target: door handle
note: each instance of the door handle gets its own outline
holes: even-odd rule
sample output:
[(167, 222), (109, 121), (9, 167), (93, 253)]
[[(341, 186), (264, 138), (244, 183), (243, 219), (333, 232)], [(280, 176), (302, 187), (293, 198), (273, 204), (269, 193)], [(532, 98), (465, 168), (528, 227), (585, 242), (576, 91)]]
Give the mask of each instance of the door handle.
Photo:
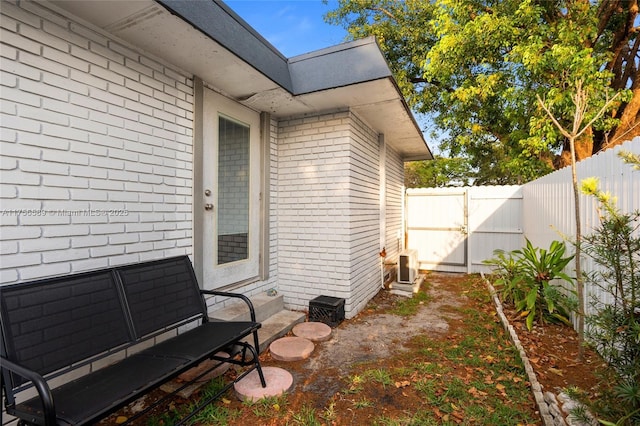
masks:
[(213, 210), (214, 207), (213, 204), (208, 203), (204, 205), (204, 209), (208, 211)]

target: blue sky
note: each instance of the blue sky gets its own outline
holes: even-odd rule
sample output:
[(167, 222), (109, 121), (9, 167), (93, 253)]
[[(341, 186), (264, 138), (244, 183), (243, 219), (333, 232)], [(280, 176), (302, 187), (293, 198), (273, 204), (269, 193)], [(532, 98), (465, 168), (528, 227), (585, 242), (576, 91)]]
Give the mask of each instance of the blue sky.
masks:
[(320, 0), (226, 0), (225, 3), (282, 53), (287, 57), (290, 57), (331, 46), (343, 42), (347, 33), (342, 27), (326, 24), (323, 19), (324, 14), (337, 7), (337, 1), (332, 0), (325, 4)]

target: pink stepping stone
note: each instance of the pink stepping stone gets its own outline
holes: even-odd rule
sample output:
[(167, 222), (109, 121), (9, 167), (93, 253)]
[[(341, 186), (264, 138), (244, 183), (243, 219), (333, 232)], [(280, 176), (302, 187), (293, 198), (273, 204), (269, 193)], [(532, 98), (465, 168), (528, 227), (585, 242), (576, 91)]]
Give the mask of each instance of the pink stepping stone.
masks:
[(234, 388), (237, 395), (240, 400), (256, 401), (263, 398), (268, 397), (278, 396), (288, 391), (292, 387), (293, 381), (293, 376), (287, 371), (278, 367), (262, 367), (263, 372), (267, 386), (263, 388), (260, 381), (257, 369), (252, 371), (249, 374), (234, 384)]
[(313, 342), (322, 342), (330, 339), (332, 331), (331, 327), (326, 324), (319, 322), (305, 322), (297, 324), (293, 328), (293, 334), (299, 337), (305, 338)]
[(310, 356), (314, 349), (315, 345), (308, 339), (300, 337), (283, 337), (272, 342), (269, 348), (272, 356), (274, 359), (282, 361), (294, 361), (306, 359)]

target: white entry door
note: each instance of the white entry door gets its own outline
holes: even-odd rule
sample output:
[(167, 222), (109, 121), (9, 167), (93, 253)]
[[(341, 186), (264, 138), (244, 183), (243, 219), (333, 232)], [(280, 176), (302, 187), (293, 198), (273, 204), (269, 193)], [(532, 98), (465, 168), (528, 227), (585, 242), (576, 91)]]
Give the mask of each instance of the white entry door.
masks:
[(203, 224), (203, 269), (204, 287), (209, 289), (221, 287), (255, 278), (259, 273), (260, 179), (260, 118), (258, 113), (208, 89), (204, 89), (203, 168), (203, 185), (205, 193), (205, 208)]

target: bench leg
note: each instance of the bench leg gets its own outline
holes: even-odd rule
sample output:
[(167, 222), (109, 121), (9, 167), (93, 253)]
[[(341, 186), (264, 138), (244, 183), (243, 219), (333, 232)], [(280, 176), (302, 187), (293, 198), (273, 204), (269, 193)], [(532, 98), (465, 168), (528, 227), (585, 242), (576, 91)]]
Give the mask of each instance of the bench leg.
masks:
[(259, 344), (258, 335), (257, 331), (253, 331), (255, 355), (255, 363), (260, 379), (262, 387), (264, 388), (266, 387), (266, 383), (262, 369), (258, 358), (260, 350)]

